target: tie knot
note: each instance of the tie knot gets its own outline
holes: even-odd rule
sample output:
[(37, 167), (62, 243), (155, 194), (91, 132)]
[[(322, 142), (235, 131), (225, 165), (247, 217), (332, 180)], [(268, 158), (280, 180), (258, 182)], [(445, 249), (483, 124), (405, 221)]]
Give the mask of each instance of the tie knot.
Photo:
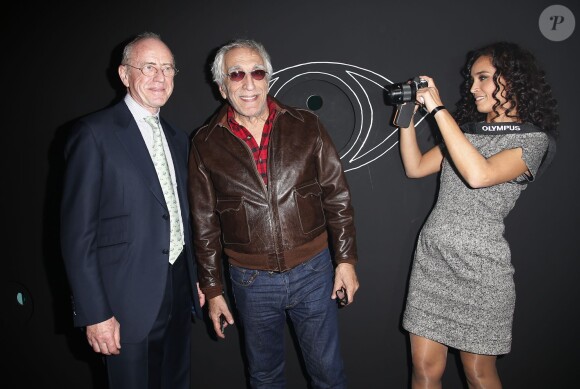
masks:
[(156, 116), (148, 116), (144, 118), (145, 122), (149, 124), (153, 129), (158, 129), (159, 121), (158, 117)]

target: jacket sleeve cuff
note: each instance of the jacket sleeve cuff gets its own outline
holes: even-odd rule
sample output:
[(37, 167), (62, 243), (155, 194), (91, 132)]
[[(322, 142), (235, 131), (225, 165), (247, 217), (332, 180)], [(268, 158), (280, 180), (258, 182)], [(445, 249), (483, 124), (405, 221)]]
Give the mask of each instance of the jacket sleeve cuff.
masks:
[(221, 286), (211, 286), (213, 287), (204, 288), (202, 287), (201, 289), (205, 296), (207, 300), (211, 299), (220, 295), (224, 293)]
[(340, 259), (336, 260), (337, 265), (338, 264), (343, 263), (348, 263), (354, 265), (352, 266), (356, 266), (358, 259), (356, 258), (348, 258), (344, 259)]

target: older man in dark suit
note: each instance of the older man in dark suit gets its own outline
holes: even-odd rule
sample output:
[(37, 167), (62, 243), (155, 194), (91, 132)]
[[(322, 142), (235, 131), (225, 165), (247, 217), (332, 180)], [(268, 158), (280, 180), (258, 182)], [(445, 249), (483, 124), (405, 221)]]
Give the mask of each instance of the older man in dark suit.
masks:
[(62, 250), (73, 297), (74, 325), (85, 328), (88, 342), (94, 351), (105, 356), (110, 389), (153, 388), (190, 389), (190, 345), (192, 308), (199, 316), (205, 298), (196, 286), (197, 276), (191, 243), (189, 208), (186, 189), (188, 148), (188, 137), (159, 118), (160, 109), (168, 100), (173, 90), (176, 71), (172, 52), (157, 34), (145, 33), (138, 36), (125, 47), (118, 73), (127, 90), (124, 100), (113, 106), (82, 118), (74, 126), (66, 146), (66, 169), (62, 207)]

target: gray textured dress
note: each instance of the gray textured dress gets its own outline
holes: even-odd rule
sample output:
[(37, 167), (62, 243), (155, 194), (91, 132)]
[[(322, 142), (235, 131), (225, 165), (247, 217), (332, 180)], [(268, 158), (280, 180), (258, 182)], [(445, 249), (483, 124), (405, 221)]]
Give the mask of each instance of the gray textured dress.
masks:
[[(504, 220), (527, 185), (514, 182), (526, 180), (522, 177), (514, 181), (480, 189), (472, 189), (463, 182), (446, 158), (442, 168), (437, 202), (420, 233), (411, 274), (406, 306), (403, 319), (403, 327), (409, 332), (438, 342), (457, 349), (477, 354), (498, 355), (508, 353), (511, 347), (513, 317), (515, 302), (515, 290), (509, 245), (504, 237)], [(503, 150), (521, 147), (523, 151), (523, 159), (531, 173), (535, 175), (548, 145), (548, 138), (545, 133), (538, 132), (525, 134), (484, 135), (466, 134), (471, 143), (487, 158)]]

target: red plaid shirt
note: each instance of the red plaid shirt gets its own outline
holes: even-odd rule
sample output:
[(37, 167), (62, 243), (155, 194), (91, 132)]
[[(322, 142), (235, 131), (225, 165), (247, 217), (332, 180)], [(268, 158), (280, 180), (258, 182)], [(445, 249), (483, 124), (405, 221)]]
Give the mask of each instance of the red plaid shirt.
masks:
[(227, 113), (227, 121), (232, 131), (236, 136), (245, 141), (252, 151), (257, 169), (265, 184), (268, 185), (267, 169), (268, 153), (268, 146), (271, 132), (276, 111), (276, 104), (268, 97), (267, 102), (269, 113), (268, 119), (265, 122), (262, 134), (261, 143), (259, 146), (254, 138), (249, 131), (235, 120), (235, 114), (234, 109), (230, 106)]

